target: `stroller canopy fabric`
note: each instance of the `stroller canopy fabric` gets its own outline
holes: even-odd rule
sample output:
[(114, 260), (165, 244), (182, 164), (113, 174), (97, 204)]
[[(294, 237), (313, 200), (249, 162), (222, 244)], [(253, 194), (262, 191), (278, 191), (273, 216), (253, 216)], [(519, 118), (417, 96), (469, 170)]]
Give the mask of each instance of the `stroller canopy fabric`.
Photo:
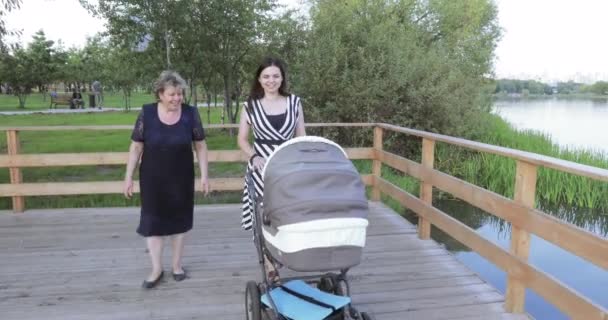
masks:
[(280, 146), (268, 159), (264, 171), (265, 189), (263, 203), (263, 213), (269, 223), (263, 226), (264, 238), (275, 258), (294, 270), (323, 270), (348, 267), (360, 263), (361, 248), (365, 245), (368, 209), (364, 185), (359, 174), (340, 146), (324, 138), (307, 136), (293, 139)]

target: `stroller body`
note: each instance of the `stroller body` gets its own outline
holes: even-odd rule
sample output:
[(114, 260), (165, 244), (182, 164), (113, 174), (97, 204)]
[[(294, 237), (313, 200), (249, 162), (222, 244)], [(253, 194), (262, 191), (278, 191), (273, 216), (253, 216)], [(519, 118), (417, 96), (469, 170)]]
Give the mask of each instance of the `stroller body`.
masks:
[[(350, 297), (346, 274), (350, 268), (359, 264), (366, 237), (368, 206), (364, 186), (359, 174), (340, 146), (324, 138), (307, 136), (293, 139), (280, 146), (267, 160), (263, 175), (265, 184), (263, 203), (257, 198), (250, 199), (254, 204), (253, 220), (254, 238), (264, 282), (248, 282), (246, 295), (247, 309), (247, 319), (261, 319), (263, 314), (270, 319), (290, 319), (278, 313), (270, 292), (283, 286), (288, 280), (301, 279), (323, 291), (340, 296)], [(368, 314), (359, 312), (349, 304), (323, 319), (373, 319)], [(303, 277), (283, 278), (278, 276), (279, 265), (297, 272), (320, 273)], [(251, 177), (247, 177), (250, 197), (255, 194)], [(265, 266), (264, 259), (270, 262), (274, 271)], [(278, 277), (271, 279), (266, 275), (272, 272)], [(266, 306), (258, 301), (265, 295)]]

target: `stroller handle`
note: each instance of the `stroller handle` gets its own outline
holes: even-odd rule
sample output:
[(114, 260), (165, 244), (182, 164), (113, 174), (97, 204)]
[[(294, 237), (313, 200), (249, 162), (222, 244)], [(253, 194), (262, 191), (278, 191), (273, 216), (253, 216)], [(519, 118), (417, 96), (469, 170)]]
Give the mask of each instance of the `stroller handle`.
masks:
[[(246, 175), (245, 178), (249, 201), (251, 202), (252, 206), (252, 221), (253, 221), (254, 226), (258, 217), (258, 202), (260, 197), (257, 194), (255, 187), (255, 183), (253, 177), (253, 170), (249, 170)], [(270, 224), (270, 220), (268, 215), (262, 212), (262, 223), (267, 226), (271, 225)]]

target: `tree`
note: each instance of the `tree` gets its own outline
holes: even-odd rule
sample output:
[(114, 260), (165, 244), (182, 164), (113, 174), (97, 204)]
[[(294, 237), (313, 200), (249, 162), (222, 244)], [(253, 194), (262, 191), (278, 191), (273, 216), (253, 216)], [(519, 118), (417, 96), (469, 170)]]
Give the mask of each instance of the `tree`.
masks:
[(300, 59), (298, 87), (307, 105), (307, 118), (311, 121), (372, 122), (389, 122), (404, 126), (450, 135), (467, 136), (476, 130), (478, 114), (489, 110), (490, 102), (480, 93), (487, 75), (491, 74), (493, 53), (499, 34), (495, 5), (490, 0), (460, 1), (411, 1), (361, 0), (331, 1), (315, 1), (311, 11), (311, 31), (305, 51)]
[(604, 81), (599, 81), (590, 86), (589, 91), (597, 95), (608, 95), (608, 82)]
[(44, 93), (48, 90), (47, 86), (51, 81), (56, 67), (53, 62), (54, 48), (53, 50), (54, 41), (46, 39), (45, 33), (40, 29), (33, 37), (33, 41), (29, 43), (27, 51), (33, 63), (33, 67), (36, 71), (36, 75), (35, 80), (38, 91)]
[(15, 32), (7, 30), (5, 23), (4, 18), (7, 13), (11, 11), (19, 8), (22, 0), (3, 0), (0, 9), (0, 47), (6, 48), (6, 44), (4, 42), (4, 37), (8, 34), (15, 34)]
[(233, 98), (237, 99), (241, 96), (243, 84), (247, 79), (244, 74), (244, 62), (247, 57), (252, 57), (253, 50), (257, 46), (262, 26), (270, 20), (270, 12), (274, 7), (274, 1), (268, 0), (209, 0), (207, 3), (212, 14), (207, 16), (209, 37), (216, 40), (210, 44), (212, 52), (210, 58), (215, 71), (222, 78), (223, 84), (225, 112), (230, 122), (236, 123), (240, 108), (232, 104)]
[(36, 65), (34, 61), (27, 51), (17, 46), (12, 54), (3, 54), (0, 66), (0, 76), (8, 85), (13, 94), (17, 96), (19, 101), (19, 108), (25, 108), (26, 99), (33, 89), (39, 82), (37, 74)]
[[(96, 6), (85, 0), (81, 0), (81, 4), (95, 15), (105, 18), (108, 22), (108, 34), (113, 44), (121, 48), (129, 48), (140, 53), (137, 61), (132, 61), (144, 70), (143, 75), (150, 80), (162, 70), (169, 68), (176, 70), (186, 78), (194, 92), (199, 82), (204, 80), (209, 85), (216, 74), (223, 80), (224, 106), (230, 122), (236, 122), (240, 107), (234, 107), (232, 101), (238, 102), (243, 90), (244, 74), (249, 67), (263, 34), (264, 26), (274, 19), (270, 14), (276, 0), (209, 0), (203, 1), (193, 0), (175, 1), (165, 0), (159, 1), (137, 0), (99, 0)], [(199, 97), (193, 95), (194, 105)], [(142, 60), (147, 61), (144, 66)]]

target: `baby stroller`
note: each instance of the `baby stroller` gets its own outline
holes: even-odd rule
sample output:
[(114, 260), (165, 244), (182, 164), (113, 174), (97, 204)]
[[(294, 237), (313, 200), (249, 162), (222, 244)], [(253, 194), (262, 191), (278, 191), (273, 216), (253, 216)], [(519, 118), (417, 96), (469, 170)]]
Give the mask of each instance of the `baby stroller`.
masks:
[[(263, 204), (256, 198), (253, 179), (250, 173), (246, 178), (249, 196), (254, 208), (252, 215), (254, 240), (262, 273), (262, 282), (249, 281), (246, 286), (245, 300), (247, 320), (273, 319), (314, 320), (374, 320), (370, 314), (358, 311), (351, 305), (349, 284), (346, 275), (350, 268), (360, 263), (366, 235), (368, 208), (364, 185), (358, 173), (342, 148), (332, 141), (318, 137), (307, 136), (292, 139), (279, 147), (267, 160), (263, 173), (265, 185)], [(280, 277), (278, 271), (281, 266), (296, 272), (307, 272), (302, 277)], [(266, 267), (265, 259), (271, 264)]]

